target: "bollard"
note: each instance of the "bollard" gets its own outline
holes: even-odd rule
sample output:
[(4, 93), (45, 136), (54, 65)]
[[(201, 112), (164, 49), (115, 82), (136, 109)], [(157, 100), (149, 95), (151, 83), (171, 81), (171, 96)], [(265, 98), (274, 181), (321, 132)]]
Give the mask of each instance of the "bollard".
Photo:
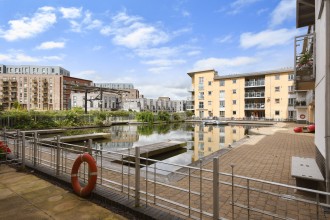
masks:
[(57, 135), (57, 152), (56, 156), (57, 154), (56, 159), (56, 175), (58, 176), (60, 172), (60, 135)]
[(37, 132), (35, 132), (34, 135), (34, 140), (33, 155), (33, 165), (36, 166), (37, 154)]
[(135, 207), (139, 207), (140, 205), (140, 147), (136, 147), (135, 150)]
[(213, 219), (219, 220), (219, 158), (213, 158)]
[(25, 142), (26, 144), (25, 136), (25, 132), (22, 132), (22, 154), (21, 152), (22, 158), (22, 168), (25, 169)]

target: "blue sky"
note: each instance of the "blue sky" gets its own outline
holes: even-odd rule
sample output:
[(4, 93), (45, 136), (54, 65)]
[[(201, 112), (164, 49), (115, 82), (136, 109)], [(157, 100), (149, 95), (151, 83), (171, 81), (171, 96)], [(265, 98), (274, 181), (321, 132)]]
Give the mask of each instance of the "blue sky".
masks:
[(190, 0), (128, 0), (116, 1), (96, 0), (44, 1), (26, 0), (0, 0), (0, 64), (61, 65), (71, 72), (71, 76), (93, 80), (95, 82), (132, 83), (146, 98), (156, 98), (160, 96), (168, 96), (172, 99), (185, 99), (189, 96), (188, 89), (192, 81), (186, 72), (209, 69), (216, 69), (220, 75), (277, 69), (293, 66), (293, 37), (307, 32), (295, 28), (295, 0), (210, 0), (206, 1)]

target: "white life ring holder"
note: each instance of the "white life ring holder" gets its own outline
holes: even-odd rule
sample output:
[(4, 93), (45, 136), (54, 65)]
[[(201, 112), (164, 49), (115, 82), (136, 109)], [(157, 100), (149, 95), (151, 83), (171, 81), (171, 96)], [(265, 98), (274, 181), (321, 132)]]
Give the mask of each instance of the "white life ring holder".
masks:
[(306, 115), (305, 117), (305, 114), (300, 114), (300, 119), (305, 119)]

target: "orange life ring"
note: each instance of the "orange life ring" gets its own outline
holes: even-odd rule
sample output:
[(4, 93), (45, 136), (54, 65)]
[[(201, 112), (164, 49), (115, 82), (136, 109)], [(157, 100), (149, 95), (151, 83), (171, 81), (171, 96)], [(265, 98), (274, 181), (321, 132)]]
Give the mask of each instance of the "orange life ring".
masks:
[(305, 115), (303, 114), (301, 114), (300, 117), (300, 119), (305, 119)]
[[(88, 196), (92, 191), (95, 187), (97, 180), (97, 168), (96, 163), (94, 159), (91, 155), (87, 153), (83, 153), (78, 156), (73, 165), (71, 173), (71, 181), (74, 192), (79, 195), (83, 197)], [(78, 171), (80, 166), (82, 162), (87, 162), (88, 164), (89, 173), (88, 184), (84, 187), (82, 188), (79, 182), (78, 177)]]

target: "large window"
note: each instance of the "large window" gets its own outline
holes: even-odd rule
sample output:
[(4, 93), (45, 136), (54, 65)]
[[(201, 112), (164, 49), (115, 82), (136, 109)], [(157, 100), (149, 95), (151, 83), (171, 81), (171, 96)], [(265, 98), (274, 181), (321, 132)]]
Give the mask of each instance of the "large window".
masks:
[(236, 94), (236, 89), (231, 90), (233, 91), (233, 94)]
[(225, 86), (225, 81), (224, 80), (220, 80), (220, 86)]
[(225, 90), (220, 90), (220, 98), (225, 98)]
[(288, 101), (288, 105), (290, 106), (294, 106), (296, 99), (297, 98), (289, 98)]
[(220, 108), (224, 108), (225, 106), (225, 101), (220, 101)]
[(290, 81), (294, 80), (294, 74), (289, 74), (288, 77), (289, 82)]
[(275, 76), (275, 80), (280, 80), (280, 75), (278, 74), (276, 75)]
[(280, 87), (278, 86), (276, 87), (275, 88), (275, 92), (279, 92), (280, 91)]
[(204, 84), (204, 77), (199, 77), (199, 84)]
[(219, 114), (220, 117), (225, 117), (225, 111), (220, 111)]
[(204, 108), (204, 103), (203, 102), (199, 102), (199, 108), (202, 109)]

